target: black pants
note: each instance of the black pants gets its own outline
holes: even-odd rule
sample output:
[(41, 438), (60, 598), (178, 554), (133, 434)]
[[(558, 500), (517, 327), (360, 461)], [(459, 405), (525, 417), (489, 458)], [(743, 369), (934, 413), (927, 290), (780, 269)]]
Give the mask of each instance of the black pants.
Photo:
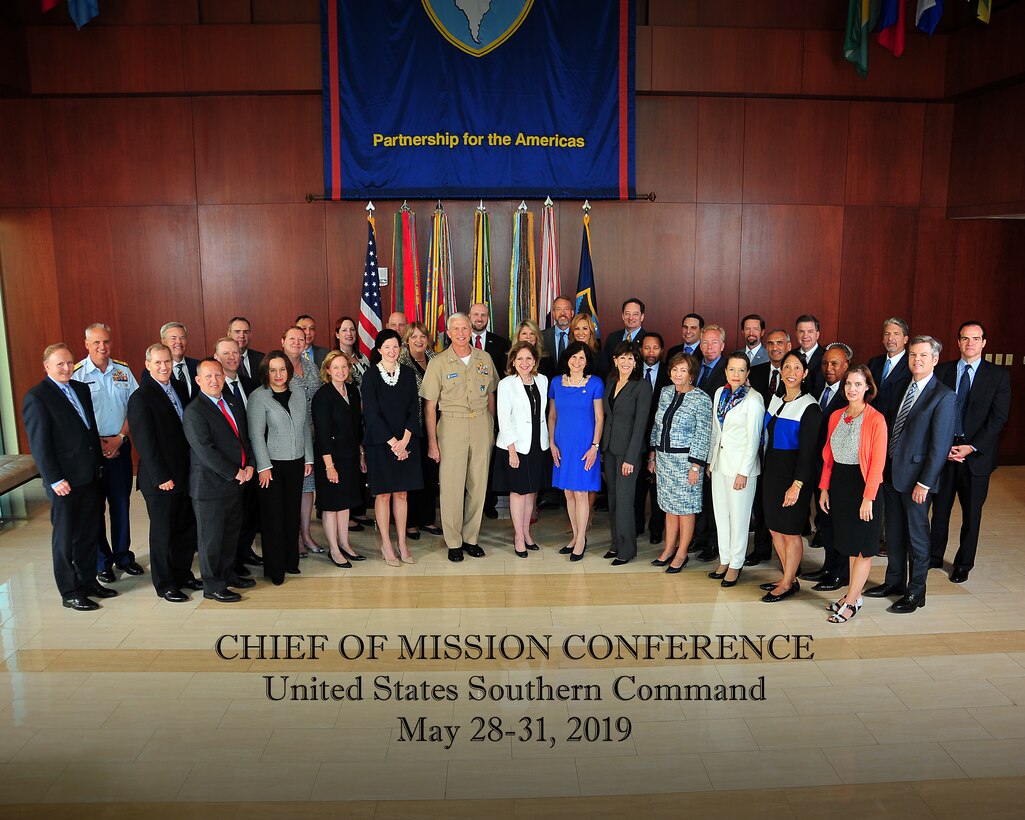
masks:
[(52, 543), (52, 560), (56, 585), (63, 599), (87, 595), (97, 586), (96, 575), (96, 555), (103, 519), (103, 501), (99, 479), (88, 484), (74, 487), (67, 496), (59, 496), (48, 490), (51, 503)]
[(243, 486), (242, 503), (242, 514), (236, 551), (236, 569), (243, 567), (247, 558), (253, 551), (253, 545), (256, 535), (260, 530), (260, 506), (257, 477), (255, 473), (253, 478)]
[(943, 469), (936, 493), (933, 499), (933, 509), (931, 535), (931, 556), (934, 561), (942, 561), (946, 551), (949, 534), (949, 521), (955, 497), (960, 503), (962, 518), (959, 540), (959, 547), (953, 562), (955, 568), (969, 570), (973, 568), (978, 545), (983, 506), (988, 495), (990, 475), (974, 475), (965, 463), (948, 462)]
[(264, 577), (274, 580), (282, 580), (286, 570), (298, 569), (299, 559), (298, 544), (304, 465), (303, 459), (284, 461), (272, 461), (272, 479), (267, 487), (258, 490), (261, 515), (263, 570)]
[(763, 482), (759, 480), (756, 486), (752, 512), (754, 531), (753, 545), (750, 557), (762, 561), (769, 561), (773, 555), (773, 546), (771, 534), (765, 522), (763, 498)]
[(136, 560), (130, 548), (130, 497), (132, 492), (133, 474), (132, 446), (128, 438), (122, 444), (116, 458), (104, 460), (103, 473), (99, 483), (101, 495), (109, 505), (110, 527), (110, 541), (108, 541), (101, 506), (101, 520), (96, 562), (96, 572), (106, 571), (116, 565), (121, 568)]
[(197, 525), (197, 535), (200, 567), (205, 593), (223, 592), (228, 585), (239, 581), (234, 567), (239, 531), (241, 525), (243, 489), (241, 485), (232, 485), (230, 494), (215, 498), (192, 498)]
[(196, 522), (190, 498), (185, 493), (158, 492), (144, 496), (150, 521), (149, 536), (150, 571), (153, 584), (158, 595), (162, 595), (172, 589), (180, 589), (182, 584), (195, 578), (190, 567), (197, 548)]
[(423, 480), (423, 489), (408, 492), (407, 528), (418, 527), (426, 525), (434, 526), (436, 522), (436, 514), (439, 489), (439, 464), (427, 456), (427, 446), (421, 446), (420, 451)]
[(656, 536), (660, 536), (664, 533), (665, 525), (665, 514), (658, 505), (657, 487), (653, 474), (646, 470), (647, 454), (639, 459), (639, 474), (636, 481), (637, 486), (635, 497), (635, 524), (638, 532), (643, 531), (645, 519), (646, 505), (649, 499), (651, 509), (647, 524), (649, 533)]
[(605, 476), (608, 488), (609, 517), (611, 533), (611, 551), (616, 552), (618, 559), (629, 560), (637, 555), (636, 533), (634, 514), (634, 503), (636, 491), (637, 469), (628, 476), (623, 476), (622, 469), (624, 458), (605, 452), (603, 462)]
[(888, 561), (884, 584), (898, 589), (904, 587), (907, 581), (907, 593), (924, 597), (930, 556), (930, 533), (928, 513), (928, 499), (920, 505), (913, 501), (911, 492), (899, 492), (891, 484), (883, 484), (886, 502), (885, 513), (888, 544)]
[(822, 569), (829, 573), (829, 577), (836, 577), (844, 584), (849, 583), (850, 566), (849, 557), (836, 551), (834, 544), (833, 520), (831, 514), (825, 513), (818, 504), (822, 492), (817, 488), (814, 494), (816, 505), (815, 525), (824, 554), (824, 559)]
[(694, 548), (703, 550), (708, 549), (718, 552), (718, 538), (711, 491), (711, 481), (704, 480), (702, 490), (702, 510), (695, 518), (695, 532), (692, 543)]

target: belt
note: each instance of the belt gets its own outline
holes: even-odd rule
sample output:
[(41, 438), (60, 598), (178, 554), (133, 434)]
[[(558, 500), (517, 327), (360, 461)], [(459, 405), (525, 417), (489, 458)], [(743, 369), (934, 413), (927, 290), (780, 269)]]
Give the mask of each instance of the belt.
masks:
[(657, 452), (661, 452), (667, 454), (682, 454), (689, 453), (691, 449), (690, 447), (683, 447), (681, 448), (669, 446), (668, 447), (656, 446), (653, 449)]
[(475, 418), (483, 415), (485, 411), (459, 412), (451, 411), (443, 408), (441, 411), (443, 417), (469, 419)]

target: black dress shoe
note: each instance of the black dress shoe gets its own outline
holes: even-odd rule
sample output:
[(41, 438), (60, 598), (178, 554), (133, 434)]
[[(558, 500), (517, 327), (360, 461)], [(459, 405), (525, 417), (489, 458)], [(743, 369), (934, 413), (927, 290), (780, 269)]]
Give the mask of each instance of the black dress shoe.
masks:
[(849, 584), (836, 577), (828, 577), (811, 587), (815, 591), (835, 591)]
[(242, 596), (238, 593), (228, 589), (223, 590), (225, 591), (208, 592), (204, 592), (204, 598), (226, 603), (231, 602), (237, 602), (242, 600)]
[(134, 576), (139, 576), (144, 574), (145, 572), (144, 568), (136, 562), (133, 561), (122, 567), (120, 567), (126, 574)]
[(248, 555), (244, 559), (244, 564), (257, 565), (262, 565), (263, 561), (262, 557), (257, 555), (252, 551), (250, 550)]
[(96, 584), (88, 593), (89, 596), (103, 599), (107, 599), (116, 597), (120, 594), (117, 590), (104, 587), (98, 584)]
[(778, 586), (778, 582), (768, 582), (766, 583), (759, 584), (759, 589), (765, 591), (770, 591)]
[(767, 594), (761, 598), (761, 602), (772, 603), (781, 601), (793, 596), (799, 591), (799, 587), (797, 583), (795, 583), (786, 591), (778, 595), (773, 594), (770, 590)]
[(230, 586), (238, 588), (251, 588), (256, 586), (256, 581), (250, 578), (239, 578), (236, 582), (227, 584)]
[(611, 561), (610, 566), (621, 566), (629, 563), (631, 559), (622, 559), (617, 557)]
[(194, 591), (202, 591), (203, 585), (201, 581), (197, 579), (192, 579), (179, 584), (180, 589), (186, 589)]
[(114, 570), (111, 568), (97, 572), (97, 580), (106, 583), (114, 583), (117, 579)]
[(176, 603), (186, 602), (191, 599), (178, 589), (173, 588), (168, 590), (159, 596), (166, 601)]
[(457, 548), (453, 549), (451, 547), (448, 551), (448, 560), (452, 562), (461, 562), (464, 558), (463, 551), (461, 548)]
[(479, 545), (473, 544), (463, 543), (462, 548), (465, 553), (470, 556), (476, 558), (480, 558), (485, 557), (485, 552)]
[(412, 531), (406, 530), (406, 538), (409, 540), (419, 540), (421, 536), (420, 535), (419, 529), (415, 529)]
[(530, 551), (537, 551), (541, 548), (536, 544), (531, 543), (527, 543), (526, 545), (525, 543), (525, 548)]
[(236, 567), (236, 574), (240, 577), (249, 577), (253, 574), (245, 564), (242, 564)]
[(616, 558), (619, 554), (615, 551), (610, 549), (602, 557), (607, 560)]
[(652, 544), (657, 544), (662, 542), (663, 538), (663, 534), (659, 532), (651, 532), (649, 536), (649, 542)]
[(887, 608), (887, 611), (896, 614), (909, 614), (915, 612), (917, 609), (925, 606), (925, 595), (907, 594)]
[(751, 566), (756, 566), (762, 563), (762, 559), (756, 556), (748, 556), (744, 562), (744, 566), (750, 567)]
[(93, 601), (89, 598), (84, 596), (77, 596), (69, 598), (63, 599), (61, 604), (66, 608), (70, 608), (79, 611), (92, 611), (100, 609), (100, 605)]
[(436, 526), (432, 525), (421, 525), (420, 530), (424, 531), (434, 536), (441, 536), (443, 533), (442, 529)]
[(958, 584), (968, 581), (970, 570), (963, 568), (954, 567), (950, 575), (950, 582)]
[(293, 569), (286, 569), (285, 572), (292, 575), (297, 575), (301, 574), (301, 569), (297, 568)]
[(497, 508), (493, 507), (485, 507), (483, 511), (485, 517), (493, 520), (498, 518)]
[(822, 581), (832, 576), (831, 573), (824, 568), (813, 572), (805, 573), (799, 576), (801, 580), (816, 582)]
[(888, 585), (884, 583), (867, 589), (863, 593), (865, 597), (877, 598), (881, 598), (893, 595), (898, 595), (902, 594), (901, 590), (897, 587)]
[(284, 578), (282, 577), (278, 577), (280, 578), (272, 578), (271, 581), (273, 585), (278, 586), (282, 585), (284, 582)]
[(361, 532), (365, 529), (364, 525), (358, 522), (359, 521), (350, 520), (348, 528), (348, 532)]

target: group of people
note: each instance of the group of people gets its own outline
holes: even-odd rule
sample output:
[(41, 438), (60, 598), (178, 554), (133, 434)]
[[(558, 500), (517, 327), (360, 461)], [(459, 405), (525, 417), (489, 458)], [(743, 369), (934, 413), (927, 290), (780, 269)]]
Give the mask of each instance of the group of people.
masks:
[[(611, 542), (605, 557), (617, 568), (635, 560), (646, 517), (652, 544), (665, 543), (652, 565), (679, 574), (693, 551), (719, 566), (707, 575), (728, 589), (774, 549), (782, 569), (779, 580), (762, 585), (767, 604), (793, 597), (805, 579), (818, 591), (847, 590), (830, 608), (829, 620), (842, 623), (857, 614), (865, 596), (897, 598), (888, 611), (907, 614), (924, 605), (928, 568), (942, 566), (954, 497), (960, 499), (964, 522), (950, 580), (965, 582), (974, 564), (982, 509), (1011, 395), (1007, 370), (982, 359), (986, 329), (975, 320), (958, 328), (959, 360), (938, 364), (942, 345), (930, 336), (914, 336), (898, 316), (883, 322), (883, 354), (861, 365), (842, 342), (821, 346), (818, 319), (799, 315), (792, 335), (753, 314), (742, 319), (743, 348), (727, 354), (725, 329), (691, 312), (682, 321), (681, 343), (665, 352), (664, 338), (643, 326), (645, 305), (632, 297), (622, 305), (623, 327), (599, 343), (593, 318), (559, 296), (544, 332), (530, 319), (519, 323), (509, 341), (491, 332), (488, 307), (480, 303), (447, 319), (447, 346), (438, 354), (426, 326), (392, 313), (369, 358), (358, 351), (356, 322), (346, 316), (336, 321), (334, 349), (317, 347), (315, 321), (304, 314), (282, 334), (280, 347), (264, 355), (249, 348), (251, 324), (236, 316), (208, 359), (189, 359), (185, 326), (169, 322), (146, 352), (146, 371), (139, 385), (126, 364), (110, 359), (110, 328), (99, 323), (86, 329), (87, 357), (76, 364), (67, 344), (50, 345), (44, 352), (45, 379), (25, 396), (23, 419), (52, 504), (54, 573), (65, 607), (95, 610), (95, 598), (114, 597), (115, 570), (143, 574), (130, 548), (128, 519), (133, 441), (139, 456), (138, 483), (150, 517), (150, 570), (158, 596), (173, 602), (188, 600), (187, 589), (226, 603), (254, 584), (246, 565), (262, 562), (264, 577), (280, 585), (310, 551), (324, 552), (309, 530), (315, 507), (322, 519), (329, 559), (340, 568), (365, 559), (350, 545), (349, 532), (365, 528), (367, 499), (371, 497), (382, 557), (393, 568), (415, 562), (409, 546), (422, 532), (443, 536), (449, 561), (485, 557), (478, 540), (483, 516), (496, 517), (496, 494), (508, 492), (513, 554), (523, 559), (539, 548), (531, 532), (540, 496), (564, 497), (572, 538), (558, 550), (573, 562), (584, 559), (596, 496), (607, 504)], [(800, 574), (813, 506), (823, 568)], [(884, 584), (865, 590), (884, 522), (888, 562)], [(110, 509), (110, 542), (103, 522), (104, 498)], [(262, 557), (251, 550), (256, 532), (261, 533)], [(191, 572), (197, 548), (201, 580)]]

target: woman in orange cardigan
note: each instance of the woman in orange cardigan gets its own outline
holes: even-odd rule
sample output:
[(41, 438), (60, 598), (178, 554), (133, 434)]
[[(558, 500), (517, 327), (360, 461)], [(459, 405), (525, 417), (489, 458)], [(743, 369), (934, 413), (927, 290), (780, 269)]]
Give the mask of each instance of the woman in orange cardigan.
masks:
[(880, 520), (874, 513), (874, 501), (882, 481), (887, 447), (887, 430), (884, 416), (868, 404), (876, 395), (877, 389), (867, 365), (854, 365), (847, 371), (845, 382), (845, 394), (849, 403), (847, 408), (835, 411), (828, 421), (828, 436), (823, 452), (824, 465), (819, 486), (821, 491), (820, 505), (825, 512), (832, 514), (836, 552), (850, 556), (850, 579), (846, 595), (829, 606), (831, 623), (843, 623), (856, 615), (863, 603), (861, 595), (871, 569), (871, 560), (879, 551)]

